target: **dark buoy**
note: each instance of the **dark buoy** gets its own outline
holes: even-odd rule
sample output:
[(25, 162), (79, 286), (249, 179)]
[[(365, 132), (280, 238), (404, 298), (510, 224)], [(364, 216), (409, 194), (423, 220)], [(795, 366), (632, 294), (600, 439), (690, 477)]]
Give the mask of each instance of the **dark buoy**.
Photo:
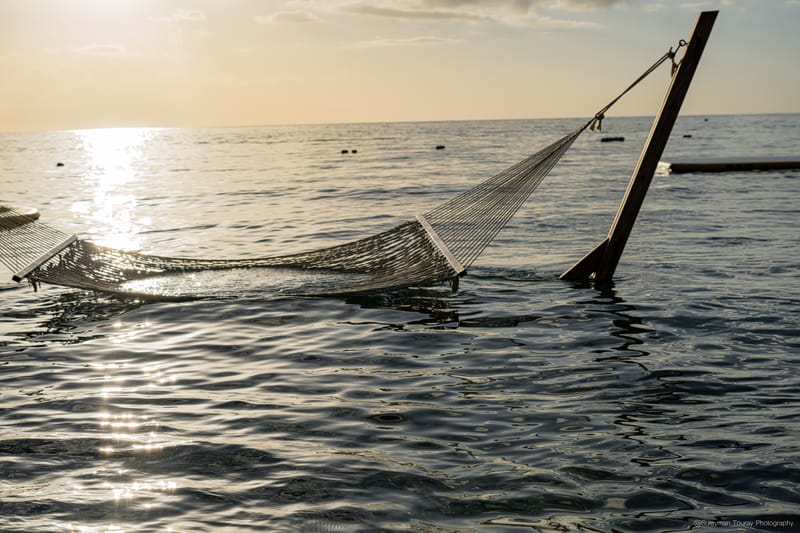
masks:
[(354, 154), (358, 153), (358, 150), (357, 149), (353, 149), (352, 148), (351, 153)]
[(441, 150), (445, 149), (445, 145), (438, 145), (434, 148), (436, 148), (436, 150)]
[(692, 135), (690, 134), (685, 134), (684, 133), (683, 138), (692, 138)]
[(342, 149), (344, 150), (341, 150), (341, 154), (347, 154), (350, 152), (346, 149)]
[(62, 162), (57, 162), (56, 166), (59, 167), (63, 167), (64, 165), (64, 163)]
[(603, 137), (601, 138), (601, 142), (623, 142), (626, 138), (622, 136), (611, 136), (609, 137)]

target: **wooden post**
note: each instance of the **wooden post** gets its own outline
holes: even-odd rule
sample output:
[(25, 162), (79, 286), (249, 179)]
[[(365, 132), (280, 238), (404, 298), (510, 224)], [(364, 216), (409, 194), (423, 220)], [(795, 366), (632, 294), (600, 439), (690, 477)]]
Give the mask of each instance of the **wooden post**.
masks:
[(597, 282), (608, 282), (612, 278), (647, 192), (694, 74), (716, 18), (718, 11), (705, 11), (698, 16), (683, 57), (669, 87), (661, 108), (655, 120), (618, 211), (606, 238), (583, 258), (561, 275), (561, 279), (576, 280), (593, 278)]

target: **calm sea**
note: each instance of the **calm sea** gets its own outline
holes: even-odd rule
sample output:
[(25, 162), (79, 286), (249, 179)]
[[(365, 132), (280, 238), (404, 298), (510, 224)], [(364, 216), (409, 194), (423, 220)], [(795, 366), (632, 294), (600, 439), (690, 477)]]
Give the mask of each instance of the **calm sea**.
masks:
[[(559, 281), (557, 276), (604, 237), (651, 125), (650, 118), (608, 118), (602, 134), (585, 133), (508, 227), (472, 268), (457, 293), (438, 287), (353, 299), (288, 297), (262, 276), (212, 274), (194, 282), (198, 297), (184, 302), (135, 302), (50, 285), (35, 293), (4, 274), (0, 286), (0, 528), (4, 531), (151, 531), (442, 532), (593, 531), (798, 531), (800, 519), (800, 171), (657, 175), (611, 287)], [(104, 244), (163, 255), (224, 258), (255, 257), (313, 249), (373, 234), (425, 211), (543, 146), (581, 123), (581, 119), (192, 129), (133, 129), (0, 134), (1, 201), (38, 207), (45, 223)], [(800, 115), (681, 117), (664, 156), (800, 155)], [(625, 142), (599, 142), (603, 135), (625, 136)]]

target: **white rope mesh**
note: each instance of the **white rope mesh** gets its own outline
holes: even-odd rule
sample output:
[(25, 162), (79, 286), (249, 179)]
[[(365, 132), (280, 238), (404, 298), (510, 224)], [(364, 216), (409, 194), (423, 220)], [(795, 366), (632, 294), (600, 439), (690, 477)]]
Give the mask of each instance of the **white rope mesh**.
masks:
[(0, 261), (14, 272), (23, 272), (38, 260), (40, 264), (24, 275), (36, 286), (40, 282), (113, 293), (136, 294), (125, 286), (132, 281), (174, 273), (241, 268), (287, 267), (361, 274), (355, 281), (345, 281), (333, 286), (311, 291), (315, 294), (344, 294), (379, 291), (403, 287), (429, 285), (455, 279), (461, 274), (453, 265), (469, 267), (521, 206), (586, 126), (574, 131), (533, 155), (423, 215), (430, 227), (426, 229), (419, 219), (403, 223), (380, 234), (337, 246), (303, 253), (254, 259), (220, 260), (163, 257), (109, 248), (79, 239), (51, 257), (41, 257), (71, 236), (32, 219), (26, 220), (8, 209), (5, 225), (0, 212)]

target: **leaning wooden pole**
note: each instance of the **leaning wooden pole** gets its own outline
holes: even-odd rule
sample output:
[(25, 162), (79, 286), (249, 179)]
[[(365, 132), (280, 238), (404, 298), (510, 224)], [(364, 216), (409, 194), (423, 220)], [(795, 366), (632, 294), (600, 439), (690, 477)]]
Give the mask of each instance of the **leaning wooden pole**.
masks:
[(698, 16), (688, 42), (685, 52), (673, 77), (660, 110), (656, 117), (625, 194), (606, 238), (583, 258), (561, 275), (561, 279), (572, 280), (593, 279), (598, 282), (607, 282), (612, 279), (645, 197), (648, 189), (685, 97), (716, 18), (718, 11), (706, 11)]

